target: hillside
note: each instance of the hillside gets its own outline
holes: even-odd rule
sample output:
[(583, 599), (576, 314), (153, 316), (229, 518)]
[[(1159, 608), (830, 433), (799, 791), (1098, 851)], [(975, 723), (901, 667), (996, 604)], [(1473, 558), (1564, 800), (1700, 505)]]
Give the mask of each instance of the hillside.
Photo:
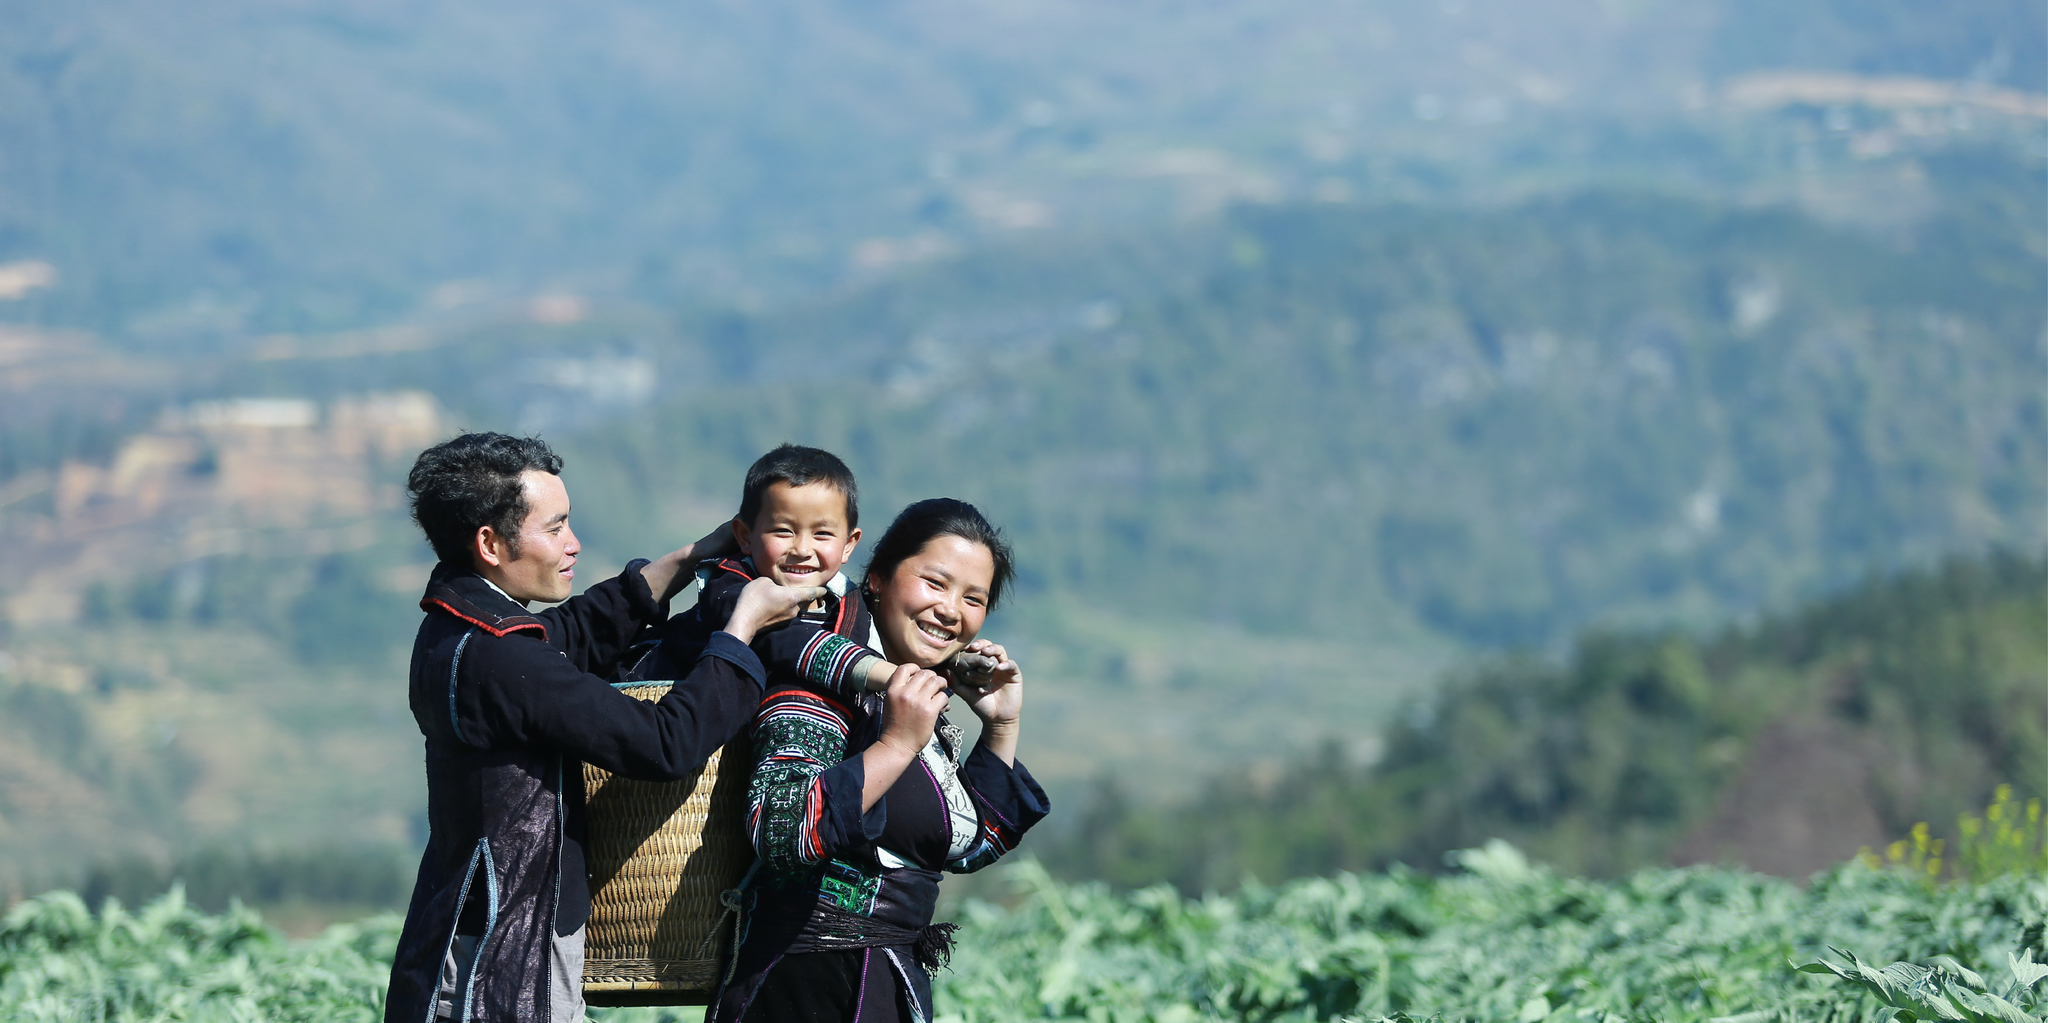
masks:
[(457, 427), (544, 430), (567, 453), (578, 530), (598, 571), (697, 534), (731, 510), (746, 462), (785, 438), (838, 449), (860, 474), (873, 529), (906, 500), (946, 492), (978, 502), (1012, 533), (1023, 570), (1017, 600), (990, 627), (1032, 660), (1034, 727), (1026, 755), (1063, 797), (1112, 772), (1145, 802), (1195, 794), (1205, 778), (1247, 762), (1272, 766), (1336, 733), (1371, 748), (1403, 699), (1423, 693), (1462, 650), (1558, 649), (1588, 626), (1713, 628), (1761, 608), (1788, 608), (1878, 572), (2001, 544), (2033, 558), (2044, 546), (2043, 180), (2038, 165), (1954, 148), (1900, 159), (1933, 203), (1910, 229), (1872, 235), (1781, 206), (1751, 208), (1629, 190), (1580, 192), (1488, 210), (1307, 204), (1245, 207), (1183, 226), (1021, 242), (899, 270), (859, 288), (775, 309), (455, 317), (370, 331), (273, 337), (210, 360), (123, 361), (104, 339), (25, 330), (9, 335), (6, 414), (79, 427), (70, 433), (23, 430), (0, 521), (33, 542), (0, 552), (6, 613), (0, 833), (22, 882), (133, 854), (160, 863), (196, 849), (368, 843), (380, 857), (417, 839), (417, 742), (397, 688), (427, 554), (403, 516), (396, 484), (411, 450)]
[(1655, 863), (1733, 863), (1795, 879), (1904, 835), (1920, 821), (1956, 846), (1955, 820), (1980, 808), (2001, 781), (2037, 798), (2048, 778), (2048, 563), (1996, 555), (1872, 581), (1847, 593), (1701, 641), (1678, 634), (1590, 634), (1560, 664), (1532, 658), (1493, 659), (1467, 670), (1398, 717), (1366, 764), (1340, 741), (1278, 769), (1219, 776), (1196, 801), (1171, 810), (1135, 803), (1107, 785), (1062, 842), (1040, 853), (1068, 875), (1144, 886), (1166, 877), (1186, 891), (1404, 862), (1433, 870), (1448, 851), (1502, 837), (1567, 872), (1612, 876)]

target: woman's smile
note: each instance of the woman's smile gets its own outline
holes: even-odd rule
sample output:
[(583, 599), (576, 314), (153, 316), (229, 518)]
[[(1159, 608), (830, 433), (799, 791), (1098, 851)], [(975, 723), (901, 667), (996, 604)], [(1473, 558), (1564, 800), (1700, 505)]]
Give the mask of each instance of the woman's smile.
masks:
[(944, 662), (974, 640), (984, 621), (994, 569), (993, 557), (985, 546), (949, 534), (931, 539), (921, 550), (899, 563), (888, 578), (869, 581), (877, 598), (876, 628), (891, 659), (929, 668)]

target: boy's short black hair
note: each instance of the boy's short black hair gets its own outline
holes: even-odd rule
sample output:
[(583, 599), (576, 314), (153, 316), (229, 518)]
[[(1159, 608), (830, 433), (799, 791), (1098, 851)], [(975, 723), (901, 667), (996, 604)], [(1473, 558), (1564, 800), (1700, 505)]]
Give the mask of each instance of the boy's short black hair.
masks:
[(843, 496), (849, 530), (858, 526), (858, 492), (855, 477), (843, 461), (834, 455), (821, 449), (784, 443), (761, 457), (751, 466), (746, 475), (738, 519), (752, 529), (760, 511), (765, 493), (772, 484), (780, 482), (796, 487), (818, 482), (830, 484)]
[(518, 531), (529, 510), (521, 476), (530, 469), (559, 476), (563, 462), (542, 439), (485, 432), (464, 434), (423, 451), (408, 475), (407, 487), (412, 503), (412, 513), (440, 561), (467, 567), (472, 539), (485, 524), (506, 539), (516, 558)]

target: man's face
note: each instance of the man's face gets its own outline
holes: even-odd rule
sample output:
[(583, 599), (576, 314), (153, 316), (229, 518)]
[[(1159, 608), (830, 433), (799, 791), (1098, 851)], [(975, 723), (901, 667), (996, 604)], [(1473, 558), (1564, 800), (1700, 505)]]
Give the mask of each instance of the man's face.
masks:
[(822, 586), (836, 573), (854, 550), (862, 534), (847, 524), (844, 497), (835, 485), (819, 482), (798, 486), (776, 481), (763, 494), (761, 508), (753, 523), (734, 522), (735, 540), (758, 569), (779, 585)]
[(487, 555), (481, 572), (517, 601), (559, 602), (571, 595), (575, 561), (581, 547), (569, 525), (570, 501), (564, 484), (557, 475), (537, 470), (527, 470), (521, 477), (528, 509), (514, 543), (484, 541), (487, 553), (495, 546), (496, 566)]

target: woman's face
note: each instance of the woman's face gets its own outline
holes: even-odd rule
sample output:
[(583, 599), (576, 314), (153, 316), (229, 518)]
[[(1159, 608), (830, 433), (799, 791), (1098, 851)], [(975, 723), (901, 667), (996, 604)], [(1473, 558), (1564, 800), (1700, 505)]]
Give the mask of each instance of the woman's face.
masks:
[(874, 624), (889, 660), (931, 669), (973, 642), (984, 622), (994, 571), (994, 557), (985, 546), (958, 536), (940, 534), (898, 565), (891, 576), (871, 582), (875, 597)]

